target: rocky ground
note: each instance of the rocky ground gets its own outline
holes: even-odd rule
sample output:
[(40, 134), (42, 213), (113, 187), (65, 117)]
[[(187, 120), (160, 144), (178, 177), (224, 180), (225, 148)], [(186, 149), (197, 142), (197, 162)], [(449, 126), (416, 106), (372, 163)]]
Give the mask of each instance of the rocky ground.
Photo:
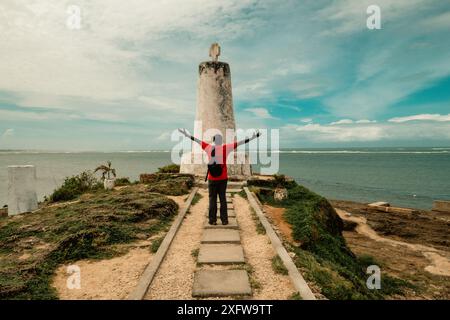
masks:
[[(380, 266), (382, 274), (387, 274), (407, 281), (412, 285), (404, 289), (404, 293), (391, 295), (388, 299), (450, 299), (450, 293), (450, 223), (447, 216), (429, 211), (418, 211), (414, 213), (392, 213), (380, 212), (364, 204), (354, 202), (334, 200), (330, 202), (344, 221), (345, 230), (343, 234), (350, 249), (359, 257), (371, 259)], [(292, 242), (292, 227), (283, 219), (284, 209), (266, 205), (265, 211), (288, 242)]]

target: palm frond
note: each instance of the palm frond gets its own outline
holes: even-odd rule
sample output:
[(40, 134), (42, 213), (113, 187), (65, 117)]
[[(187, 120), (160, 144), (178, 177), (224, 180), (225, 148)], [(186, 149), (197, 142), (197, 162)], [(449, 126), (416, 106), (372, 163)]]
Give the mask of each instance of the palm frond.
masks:
[(104, 165), (101, 165), (95, 169), (94, 172), (101, 171), (108, 171), (109, 169), (108, 167)]

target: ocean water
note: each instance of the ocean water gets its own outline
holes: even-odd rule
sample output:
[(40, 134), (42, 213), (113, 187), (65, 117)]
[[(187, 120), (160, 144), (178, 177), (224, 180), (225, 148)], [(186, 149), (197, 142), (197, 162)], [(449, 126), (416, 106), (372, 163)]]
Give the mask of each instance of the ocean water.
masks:
[[(280, 166), (280, 173), (288, 175), (312, 190), (330, 199), (352, 200), (362, 202), (387, 201), (394, 205), (416, 208), (429, 209), (435, 199), (450, 199), (450, 148), (370, 148), (365, 149), (321, 149), (283, 150), (279, 152)], [(36, 166), (38, 194), (40, 199), (49, 194), (64, 181), (64, 177), (76, 174), (87, 169), (92, 170), (101, 163), (111, 160), (120, 177), (128, 177), (133, 180), (138, 179), (140, 173), (153, 172), (159, 167), (170, 163), (170, 153), (161, 151), (142, 152), (84, 153), (24, 152), (0, 151), (0, 206), (7, 203), (7, 165), (15, 165), (32, 164)], [(258, 165), (253, 168), (258, 172)]]

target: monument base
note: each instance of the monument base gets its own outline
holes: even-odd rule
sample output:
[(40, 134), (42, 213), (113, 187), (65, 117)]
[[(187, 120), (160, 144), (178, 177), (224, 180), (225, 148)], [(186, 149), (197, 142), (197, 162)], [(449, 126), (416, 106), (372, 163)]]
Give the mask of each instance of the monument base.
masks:
[[(244, 180), (248, 178), (252, 175), (251, 163), (250, 165), (248, 153), (243, 152), (235, 152), (231, 153), (227, 159), (227, 170), (229, 179)], [(205, 156), (204, 153), (197, 153), (189, 152), (182, 155), (180, 169), (180, 173), (192, 174), (196, 176), (202, 177), (206, 177), (207, 167), (207, 159), (203, 157)]]

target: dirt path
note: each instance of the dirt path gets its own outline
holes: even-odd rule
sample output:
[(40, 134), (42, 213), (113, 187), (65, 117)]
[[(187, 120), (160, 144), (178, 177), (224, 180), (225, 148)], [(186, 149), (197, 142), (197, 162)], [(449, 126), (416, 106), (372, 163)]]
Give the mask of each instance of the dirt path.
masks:
[(343, 220), (351, 221), (357, 223), (355, 231), (375, 241), (385, 243), (394, 246), (404, 246), (413, 251), (417, 251), (427, 258), (431, 263), (431, 265), (425, 267), (425, 270), (433, 274), (443, 276), (450, 276), (450, 260), (446, 257), (444, 252), (428, 246), (417, 244), (413, 244), (396, 240), (385, 238), (378, 235), (367, 223), (366, 219), (363, 217), (350, 216), (348, 212), (335, 208), (336, 211)]
[(271, 300), (288, 299), (294, 294), (295, 290), (288, 275), (276, 274), (272, 267), (272, 259), (276, 254), (267, 235), (263, 234), (258, 234), (256, 230), (256, 224), (252, 217), (250, 205), (247, 200), (238, 195), (234, 195), (234, 202), (236, 214), (240, 227), (241, 239), (247, 263), (252, 267), (253, 271), (252, 276), (254, 280), (261, 287), (254, 290), (253, 299), (266, 299)]
[(196, 266), (196, 259), (192, 254), (193, 251), (199, 248), (202, 231), (208, 205), (208, 198), (207, 191), (201, 189), (198, 191), (202, 196), (200, 201), (191, 207), (175, 237), (144, 299), (150, 300), (169, 299), (167, 300), (188, 299), (192, 299), (192, 291), (193, 277)]
[(67, 265), (59, 266), (53, 281), (53, 285), (56, 289), (60, 299), (67, 300), (96, 300), (125, 299), (131, 291), (137, 284), (139, 278), (144, 269), (151, 259), (153, 255), (149, 248), (151, 242), (141, 242), (141, 246), (130, 250), (127, 254), (109, 260), (93, 261), (83, 260), (72, 263), (80, 268), (81, 289), (68, 289), (67, 282), (69, 275), (67, 272)]
[[(164, 235), (159, 233), (153, 235), (145, 240), (129, 244), (129, 245), (120, 246), (120, 250), (129, 251), (125, 254), (111, 259), (97, 261), (95, 260), (82, 260), (72, 263), (80, 268), (81, 289), (68, 289), (67, 280), (70, 276), (67, 272), (68, 265), (62, 265), (57, 270), (51, 285), (57, 290), (59, 298), (65, 300), (99, 300), (126, 299), (131, 292), (136, 286), (141, 275), (147, 265), (151, 262), (154, 255), (150, 249), (152, 241)], [(188, 196), (168, 196), (173, 200), (181, 207)], [(71, 202), (57, 205), (65, 205), (79, 201)]]

